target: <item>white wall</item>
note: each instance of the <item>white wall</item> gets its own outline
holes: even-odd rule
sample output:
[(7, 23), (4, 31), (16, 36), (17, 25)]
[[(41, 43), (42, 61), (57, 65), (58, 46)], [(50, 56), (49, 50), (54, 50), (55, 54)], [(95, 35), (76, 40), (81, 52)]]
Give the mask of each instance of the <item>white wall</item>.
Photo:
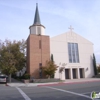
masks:
[[(93, 44), (89, 41), (77, 34), (73, 32), (71, 34), (70, 30), (69, 32), (67, 32), (63, 34), (53, 37), (50, 40), (50, 51), (52, 55), (53, 53), (54, 60), (57, 65), (61, 67), (62, 66), (61, 64), (66, 63), (68, 64), (64, 67), (67, 68), (71, 68), (69, 69), (76, 68), (84, 68), (85, 70), (85, 78), (92, 77), (94, 75), (93, 70), (92, 58), (93, 54)], [(77, 43), (78, 43), (79, 55), (79, 57), (80, 63), (69, 63), (68, 52), (68, 42)], [(59, 78), (60, 74), (59, 76), (59, 71), (57, 70), (55, 74), (55, 78)], [(61, 79), (65, 79), (65, 74), (64, 70), (62, 74), (63, 78)], [(88, 69), (88, 70), (85, 69), (89, 68)]]
[[(37, 34), (45, 35), (45, 28), (42, 26), (31, 26), (30, 29), (30, 34), (34, 34), (39, 35)], [(38, 28), (40, 28), (40, 32), (38, 32)]]

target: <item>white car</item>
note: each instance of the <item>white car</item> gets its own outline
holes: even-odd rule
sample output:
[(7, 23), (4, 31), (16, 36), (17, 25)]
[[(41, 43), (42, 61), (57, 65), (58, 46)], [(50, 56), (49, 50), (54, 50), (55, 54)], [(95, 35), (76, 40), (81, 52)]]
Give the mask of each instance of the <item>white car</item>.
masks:
[(7, 78), (6, 75), (0, 75), (0, 83), (6, 83), (7, 82)]

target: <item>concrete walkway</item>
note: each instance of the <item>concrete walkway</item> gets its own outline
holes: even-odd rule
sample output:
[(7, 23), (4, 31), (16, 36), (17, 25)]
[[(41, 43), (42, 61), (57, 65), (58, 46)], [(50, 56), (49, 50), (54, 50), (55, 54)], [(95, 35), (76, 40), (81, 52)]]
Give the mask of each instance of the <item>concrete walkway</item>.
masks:
[(56, 82), (42, 83), (7, 83), (8, 86), (14, 87), (27, 86), (25, 87), (34, 86), (43, 86), (54, 85), (67, 84), (72, 84), (79, 83), (92, 82), (100, 81), (100, 78), (87, 78), (85, 79), (72, 79), (74, 80), (69, 79), (61, 82)]

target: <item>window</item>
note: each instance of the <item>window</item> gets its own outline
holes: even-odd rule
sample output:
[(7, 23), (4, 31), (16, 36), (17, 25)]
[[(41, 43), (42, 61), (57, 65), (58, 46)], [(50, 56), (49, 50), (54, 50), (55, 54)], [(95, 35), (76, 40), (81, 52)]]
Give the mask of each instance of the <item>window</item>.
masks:
[(68, 49), (69, 61), (71, 63), (79, 63), (79, 58), (78, 45), (77, 43), (68, 43)]
[(40, 35), (41, 35), (41, 27), (37, 27), (37, 34)]
[(39, 63), (39, 67), (43, 66), (42, 65), (42, 63)]
[(41, 40), (39, 40), (39, 49), (41, 49)]

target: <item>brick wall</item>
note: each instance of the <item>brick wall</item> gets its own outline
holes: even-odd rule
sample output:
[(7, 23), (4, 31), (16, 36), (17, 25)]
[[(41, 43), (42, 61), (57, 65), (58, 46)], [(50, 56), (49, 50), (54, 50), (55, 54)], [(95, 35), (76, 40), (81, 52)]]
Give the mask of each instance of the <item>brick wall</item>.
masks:
[(38, 36), (39, 35), (30, 34), (27, 40), (27, 72), (32, 76), (35, 78), (39, 78), (39, 63), (42, 63), (42, 67), (43, 65), (44, 67), (46, 60), (50, 60), (50, 40), (49, 36), (40, 35)]

